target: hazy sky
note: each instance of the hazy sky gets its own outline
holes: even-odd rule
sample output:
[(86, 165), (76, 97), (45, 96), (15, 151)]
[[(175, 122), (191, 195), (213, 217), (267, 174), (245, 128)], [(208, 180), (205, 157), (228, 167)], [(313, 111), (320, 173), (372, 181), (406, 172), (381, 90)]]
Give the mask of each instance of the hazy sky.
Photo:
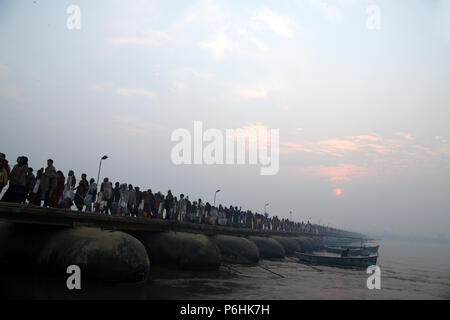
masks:
[[(74, 170), (78, 179), (82, 171), (96, 179), (99, 159), (104, 153), (111, 157), (102, 165), (102, 176), (158, 191), (188, 194), (193, 199), (213, 200), (215, 189), (221, 189), (216, 200), (225, 205), (232, 204), (263, 213), (265, 202), (271, 214), (287, 218), (291, 210), (294, 218), (362, 232), (450, 236), (450, 1), (402, 0), (391, 1), (321, 0), (275, 1), (23, 1), (0, 0), (0, 147), (12, 165), (18, 155), (28, 155), (32, 168), (44, 167), (48, 157), (54, 158), (56, 168), (65, 171)], [(202, 121), (205, 128), (230, 129), (257, 127), (280, 130), (280, 172), (274, 176), (259, 176), (259, 166), (174, 166), (169, 155), (175, 143), (170, 140), (171, 133), (180, 127), (192, 131), (195, 119)], [(66, 25), (69, 5), (78, 5), (81, 11), (81, 30), (69, 30)], [(380, 30), (367, 28), (368, 8), (375, 5), (380, 11)]]

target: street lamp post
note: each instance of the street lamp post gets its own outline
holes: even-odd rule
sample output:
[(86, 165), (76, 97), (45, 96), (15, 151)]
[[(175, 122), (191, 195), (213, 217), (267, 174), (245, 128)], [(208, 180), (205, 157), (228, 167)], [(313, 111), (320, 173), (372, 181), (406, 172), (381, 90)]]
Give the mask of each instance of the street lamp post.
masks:
[(215, 208), (216, 198), (216, 194), (221, 191), (219, 190), (218, 189), (215, 193), (214, 198), (214, 205), (213, 205)]
[(265, 215), (267, 214), (266, 209), (267, 206), (269, 206), (269, 203), (266, 203), (264, 207), (264, 211)]
[(99, 180), (101, 168), (102, 161), (108, 159), (108, 156), (106, 155), (104, 155), (100, 160), (99, 168), (98, 173), (97, 183), (97, 187), (98, 189), (99, 181)]

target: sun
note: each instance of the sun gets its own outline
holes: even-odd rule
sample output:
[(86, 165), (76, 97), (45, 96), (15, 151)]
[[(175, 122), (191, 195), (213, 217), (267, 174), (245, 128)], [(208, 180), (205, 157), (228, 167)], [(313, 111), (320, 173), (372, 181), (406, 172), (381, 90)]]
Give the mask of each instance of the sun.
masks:
[(333, 191), (336, 196), (341, 197), (343, 194), (343, 190), (339, 188), (335, 189)]

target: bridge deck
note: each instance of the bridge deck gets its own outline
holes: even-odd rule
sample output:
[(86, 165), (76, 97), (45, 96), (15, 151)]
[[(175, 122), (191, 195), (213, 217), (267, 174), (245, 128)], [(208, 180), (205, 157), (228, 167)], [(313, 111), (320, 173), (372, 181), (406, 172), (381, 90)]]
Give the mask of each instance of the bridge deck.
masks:
[[(21, 204), (0, 202), (0, 221), (19, 223), (68, 227), (86, 226), (106, 229), (130, 231), (174, 231), (181, 232), (200, 233), (208, 235), (221, 234), (248, 236), (250, 235), (259, 236), (279, 235), (286, 236), (312, 235), (321, 236), (344, 236), (333, 234), (319, 234), (297, 233), (267, 230), (255, 230), (244, 228), (237, 228), (225, 226), (208, 225), (140, 217), (134, 217), (112, 216), (104, 214), (80, 212), (53, 208), (46, 208), (25, 204)], [(360, 237), (349, 235), (345, 235), (345, 237), (353, 238), (360, 238)]]

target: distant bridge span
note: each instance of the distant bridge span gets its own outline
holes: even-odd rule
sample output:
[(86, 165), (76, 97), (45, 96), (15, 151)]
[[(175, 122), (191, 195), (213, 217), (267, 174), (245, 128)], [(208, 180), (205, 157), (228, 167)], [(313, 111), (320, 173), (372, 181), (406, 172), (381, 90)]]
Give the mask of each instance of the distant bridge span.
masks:
[(257, 230), (224, 226), (200, 224), (167, 220), (138, 217), (111, 216), (105, 214), (81, 212), (54, 208), (47, 208), (24, 204), (0, 202), (0, 221), (16, 223), (68, 227), (76, 227), (80, 226), (95, 227), (105, 229), (128, 231), (149, 231), (158, 232), (169, 231), (195, 233), (199, 233), (209, 235), (221, 234), (245, 236), (268, 236), (272, 235), (291, 236), (312, 235), (317, 236), (340, 237), (359, 239), (365, 238), (363, 235), (344, 231), (337, 233), (308, 233), (290, 232), (267, 230)]

